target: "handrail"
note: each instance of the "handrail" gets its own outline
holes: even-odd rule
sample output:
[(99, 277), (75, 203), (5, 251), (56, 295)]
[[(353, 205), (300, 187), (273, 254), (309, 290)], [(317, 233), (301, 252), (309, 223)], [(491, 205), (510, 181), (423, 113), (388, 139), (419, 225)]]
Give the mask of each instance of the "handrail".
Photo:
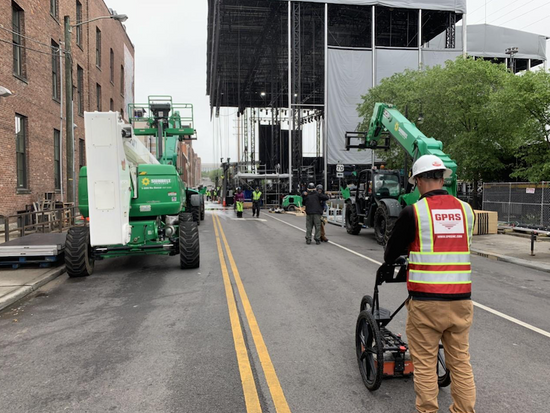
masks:
[[(80, 215), (78, 212), (78, 207), (73, 206), (53, 209), (21, 213), (14, 215), (0, 215), (0, 218), (3, 222), (3, 231), (0, 231), (0, 234), (4, 233), (4, 239), (7, 243), (10, 239), (10, 233), (17, 232), (19, 237), (24, 237), (26, 233), (41, 232), (63, 232), (63, 229), (67, 228), (75, 224), (75, 218)], [(10, 226), (14, 218), (16, 220), (17, 228), (11, 229)]]

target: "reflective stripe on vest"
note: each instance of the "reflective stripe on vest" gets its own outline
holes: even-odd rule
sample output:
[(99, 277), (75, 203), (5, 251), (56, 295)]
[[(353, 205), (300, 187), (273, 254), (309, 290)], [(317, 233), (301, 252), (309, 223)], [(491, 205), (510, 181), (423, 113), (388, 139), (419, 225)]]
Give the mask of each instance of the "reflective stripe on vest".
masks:
[(441, 294), (467, 293), (471, 291), (471, 277), (470, 246), (473, 229), (474, 214), (470, 206), (449, 195), (442, 195), (431, 198), (423, 198), (414, 205), (417, 230), (416, 238), (411, 247), (409, 258), (408, 289), (414, 291)]

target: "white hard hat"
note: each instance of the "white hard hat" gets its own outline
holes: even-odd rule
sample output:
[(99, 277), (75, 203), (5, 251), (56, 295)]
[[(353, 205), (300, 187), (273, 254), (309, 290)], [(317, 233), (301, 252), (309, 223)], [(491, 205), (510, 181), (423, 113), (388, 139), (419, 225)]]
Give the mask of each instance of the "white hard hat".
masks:
[(444, 178), (450, 177), (452, 173), (451, 169), (447, 168), (443, 162), (438, 156), (432, 155), (424, 155), (417, 159), (413, 166), (412, 174), (408, 181), (409, 183), (414, 185), (415, 181), (414, 178), (420, 174), (431, 171), (441, 170), (444, 171)]

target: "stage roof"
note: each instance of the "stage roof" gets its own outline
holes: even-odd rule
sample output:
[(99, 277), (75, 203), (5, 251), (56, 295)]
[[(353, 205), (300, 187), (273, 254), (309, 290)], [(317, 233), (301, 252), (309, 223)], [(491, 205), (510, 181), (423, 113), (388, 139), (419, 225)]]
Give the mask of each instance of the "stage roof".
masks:
[[(428, 0), (347, 0), (299, 0), (302, 2), (324, 3), (350, 5), (374, 5), (388, 7), (434, 10), (442, 10), (453, 11), (461, 14), (466, 12), (466, 0), (439, 0), (436, 2)], [(287, 2), (287, 0), (278, 0), (281, 1)]]
[[(208, 0), (209, 11), (208, 18), (207, 93), (212, 108), (225, 107), (238, 107), (241, 111), (247, 107), (288, 107), (288, 2), (280, 0)], [(422, 13), (422, 42), (430, 40), (446, 29), (451, 23), (461, 19), (461, 14), (466, 8), (466, 0), (413, 1), (404, 0), (369, 1), (365, 0), (332, 0), (328, 6), (328, 38), (330, 47), (372, 47), (372, 5), (387, 6), (376, 8), (376, 32), (375, 43), (377, 47), (414, 48), (418, 43), (418, 8), (426, 8)], [(313, 108), (324, 103), (325, 39), (325, 2), (311, 0), (292, 3), (292, 14), (300, 17), (291, 29), (300, 35), (293, 40), (293, 50), (298, 50), (300, 82), (292, 91), (296, 92), (295, 103)]]

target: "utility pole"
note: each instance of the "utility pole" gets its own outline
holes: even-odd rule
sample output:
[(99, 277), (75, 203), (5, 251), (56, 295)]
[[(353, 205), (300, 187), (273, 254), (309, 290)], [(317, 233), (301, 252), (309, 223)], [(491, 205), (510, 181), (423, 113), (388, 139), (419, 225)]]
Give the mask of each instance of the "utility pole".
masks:
[(74, 179), (74, 164), (73, 160), (74, 156), (73, 115), (72, 88), (73, 90), (72, 73), (71, 37), (70, 16), (64, 16), (65, 60), (65, 97), (66, 103), (65, 107), (66, 129), (66, 164), (67, 202), (74, 202), (75, 199), (73, 187)]

